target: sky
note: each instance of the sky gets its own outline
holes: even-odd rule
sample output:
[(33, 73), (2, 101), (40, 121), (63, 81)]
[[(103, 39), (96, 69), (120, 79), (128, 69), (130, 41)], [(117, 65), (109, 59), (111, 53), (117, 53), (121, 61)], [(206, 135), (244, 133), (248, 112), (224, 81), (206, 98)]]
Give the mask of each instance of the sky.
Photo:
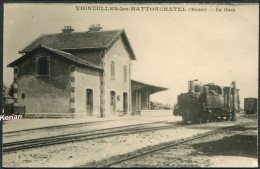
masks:
[[(137, 58), (132, 64), (132, 79), (141, 81), (147, 83), (169, 88), (168, 91), (156, 93), (151, 96), (151, 100), (174, 105), (177, 101), (177, 95), (187, 92), (188, 88), (188, 81), (197, 79), (203, 84), (212, 82), (222, 86), (229, 86), (232, 81), (236, 81), (237, 86), (240, 90), (240, 96), (242, 105), (245, 97), (258, 97), (258, 56), (259, 36), (258, 32), (259, 28), (259, 6), (255, 4), (210, 5), (206, 4), (136, 4), (57, 4), (21, 4), (9, 3), (4, 5), (4, 35), (3, 78), (4, 83), (9, 86), (13, 80), (13, 69), (5, 66), (21, 56), (17, 53), (42, 34), (59, 33), (64, 26), (72, 26), (76, 32), (87, 31), (91, 24), (100, 24), (104, 30), (124, 29)], [(98, 6), (99, 9), (107, 7), (113, 9), (122, 7), (128, 9), (128, 11), (112, 10), (96, 10)], [(154, 11), (159, 7), (168, 7), (163, 10), (175, 10), (175, 7), (180, 7), (180, 11)], [(88, 7), (93, 6), (92, 10), (76, 10), (80, 7)], [(137, 7), (149, 7), (142, 11), (137, 9)], [(199, 9), (205, 11), (194, 11)], [(186, 11), (182, 11), (183, 7)]]

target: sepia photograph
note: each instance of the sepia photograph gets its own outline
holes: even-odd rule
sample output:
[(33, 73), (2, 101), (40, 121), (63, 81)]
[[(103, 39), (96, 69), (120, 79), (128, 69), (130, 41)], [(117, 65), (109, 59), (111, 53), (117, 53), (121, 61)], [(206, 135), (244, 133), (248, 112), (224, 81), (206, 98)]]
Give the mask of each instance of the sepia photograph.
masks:
[(206, 168), (219, 167), (258, 168), (258, 109), (259, 43), (259, 4), (255, 3), (218, 3), (65, 3), (13, 3), (3, 3), (3, 69), (2, 114), (0, 118), (2, 129), (2, 167), (7, 168), (107, 168)]

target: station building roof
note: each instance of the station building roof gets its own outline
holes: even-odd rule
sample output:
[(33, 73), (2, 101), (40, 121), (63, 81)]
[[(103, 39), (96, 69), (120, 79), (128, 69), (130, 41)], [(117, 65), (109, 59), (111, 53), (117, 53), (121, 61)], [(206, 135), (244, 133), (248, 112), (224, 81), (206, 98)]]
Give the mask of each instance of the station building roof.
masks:
[(141, 90), (146, 90), (151, 94), (155, 94), (153, 93), (164, 91), (169, 89), (165, 87), (163, 87), (157, 86), (149, 84), (142, 82), (137, 81), (135, 80), (131, 80), (131, 89), (132, 91)]

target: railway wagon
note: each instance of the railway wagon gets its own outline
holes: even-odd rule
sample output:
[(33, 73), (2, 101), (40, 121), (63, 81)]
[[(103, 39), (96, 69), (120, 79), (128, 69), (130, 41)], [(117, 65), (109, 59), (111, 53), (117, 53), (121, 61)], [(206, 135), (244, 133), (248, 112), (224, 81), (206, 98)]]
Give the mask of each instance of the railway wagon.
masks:
[(189, 121), (193, 123), (204, 123), (209, 121), (227, 120), (231, 117), (233, 121), (236, 117), (236, 112), (239, 111), (240, 104), (239, 93), (239, 89), (236, 89), (236, 83), (234, 82), (231, 83), (230, 87), (222, 87), (213, 83), (211, 83), (204, 85), (198, 84), (196, 79), (188, 82), (188, 93), (183, 93), (177, 96), (177, 103), (174, 108), (173, 113), (174, 115), (178, 115), (182, 116), (182, 120), (184, 124), (187, 124)]
[(245, 113), (250, 114), (257, 113), (257, 98), (244, 98), (244, 109)]

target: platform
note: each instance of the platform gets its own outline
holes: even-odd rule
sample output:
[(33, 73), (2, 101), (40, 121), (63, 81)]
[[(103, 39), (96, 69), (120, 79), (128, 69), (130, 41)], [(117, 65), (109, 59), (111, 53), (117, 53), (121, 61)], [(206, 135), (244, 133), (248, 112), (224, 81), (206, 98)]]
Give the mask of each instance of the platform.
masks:
[(27, 119), (27, 118), (15, 120), (3, 121), (3, 133), (16, 131), (23, 130), (42, 128), (64, 125), (83, 123), (101, 122), (110, 121), (118, 121), (120, 122), (124, 121), (122, 125), (125, 125), (135, 123), (137, 124), (142, 123), (154, 121), (158, 120), (158, 118), (153, 118), (156, 116), (160, 117), (160, 119), (164, 120), (175, 121), (179, 121), (181, 117), (178, 117), (172, 116), (172, 110), (163, 110), (159, 111), (158, 110), (154, 111), (142, 111), (140, 116), (128, 116), (130, 115), (122, 116), (111, 116), (100, 118), (102, 117), (90, 117), (88, 116), (80, 118), (49, 118), (31, 119)]

